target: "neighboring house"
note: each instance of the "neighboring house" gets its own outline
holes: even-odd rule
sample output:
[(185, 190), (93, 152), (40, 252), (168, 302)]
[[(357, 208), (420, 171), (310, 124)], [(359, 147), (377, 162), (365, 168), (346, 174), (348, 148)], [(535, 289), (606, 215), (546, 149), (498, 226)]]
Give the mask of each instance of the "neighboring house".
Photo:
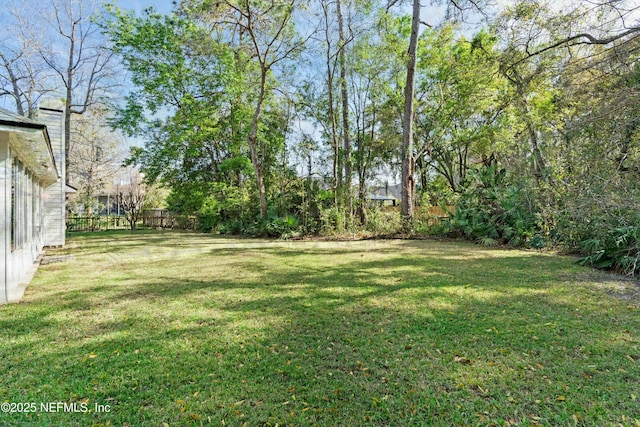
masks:
[(63, 180), (65, 165), (63, 137), (63, 112), (59, 110), (41, 108), (35, 121), (0, 109), (0, 303), (19, 300), (37, 265), (38, 260), (46, 246), (62, 246), (65, 242), (65, 188)]
[(386, 184), (385, 186), (375, 186), (370, 188), (370, 192), (368, 196), (370, 202), (379, 206), (395, 206), (400, 204), (401, 198), (401, 184), (390, 185)]

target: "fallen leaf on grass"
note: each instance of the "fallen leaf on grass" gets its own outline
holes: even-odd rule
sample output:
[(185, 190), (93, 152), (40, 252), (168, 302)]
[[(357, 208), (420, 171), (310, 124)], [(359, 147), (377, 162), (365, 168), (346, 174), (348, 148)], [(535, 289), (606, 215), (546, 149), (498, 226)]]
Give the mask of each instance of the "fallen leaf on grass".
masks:
[(462, 357), (455, 355), (454, 358), (454, 362), (460, 363), (463, 364), (470, 364), (472, 363), (470, 359)]

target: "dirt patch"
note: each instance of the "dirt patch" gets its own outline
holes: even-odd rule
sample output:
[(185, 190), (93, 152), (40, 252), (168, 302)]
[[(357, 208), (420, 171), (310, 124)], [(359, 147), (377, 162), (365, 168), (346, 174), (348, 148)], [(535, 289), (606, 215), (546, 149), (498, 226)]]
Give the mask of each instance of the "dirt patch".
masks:
[(587, 270), (583, 273), (580, 273), (578, 277), (581, 280), (588, 281), (595, 284), (599, 288), (605, 290), (606, 293), (622, 300), (633, 304), (640, 307), (640, 278), (636, 278), (599, 270)]

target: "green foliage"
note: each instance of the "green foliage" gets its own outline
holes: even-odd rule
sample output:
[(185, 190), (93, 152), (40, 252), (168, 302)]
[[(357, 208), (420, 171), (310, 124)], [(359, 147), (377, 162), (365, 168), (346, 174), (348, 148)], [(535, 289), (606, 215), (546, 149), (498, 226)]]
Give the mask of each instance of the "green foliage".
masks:
[(391, 236), (402, 232), (403, 228), (403, 222), (399, 210), (380, 208), (372, 208), (368, 210), (368, 220), (365, 229), (375, 235), (384, 236)]
[(323, 234), (342, 233), (346, 230), (345, 225), (345, 216), (343, 211), (334, 206), (330, 207), (322, 210), (321, 215), (321, 224), (322, 222), (321, 231)]
[(447, 180), (443, 175), (438, 174), (432, 177), (426, 182), (426, 186), (417, 188), (418, 193), (421, 193), (420, 202), (420, 206), (454, 206), (460, 194), (454, 192)]
[(203, 205), (205, 200), (211, 192), (212, 184), (205, 184), (198, 186), (189, 186), (185, 185), (179, 188), (172, 189), (166, 200), (168, 210), (180, 214), (191, 214), (197, 212)]
[(633, 276), (640, 273), (640, 226), (636, 225), (621, 227), (609, 230), (604, 239), (593, 238), (586, 240), (582, 243), (582, 248), (587, 255), (579, 260), (579, 263), (601, 269), (607, 269)]
[(322, 221), (321, 212), (332, 204), (334, 199), (333, 192), (322, 190), (318, 182), (314, 180), (306, 179), (304, 182), (304, 187), (300, 202), (297, 209), (297, 213), (301, 220), (301, 232), (306, 235), (312, 235), (319, 234), (322, 229)]
[(425, 31), (420, 45), (417, 90), (416, 142), (419, 152), (424, 153), (420, 161), (423, 176), (436, 175), (444, 177), (451, 191), (459, 192), (474, 161), (491, 158), (499, 147), (498, 136), (505, 128), (506, 115), (504, 94), (506, 90), (507, 80), (498, 73), (499, 63), (497, 59), (496, 36), (483, 30), (469, 40), (457, 36), (455, 26), (447, 25), (437, 29)]
[[(344, 4), (354, 24), (344, 46), (337, 39), (331, 8), (316, 11), (313, 4), (303, 6), (327, 19), (305, 46), (298, 24), (297, 10), (282, 2), (224, 3), (187, 0), (180, 2), (174, 15), (163, 16), (150, 10), (140, 18), (111, 6), (102, 23), (136, 86), (113, 120), (126, 133), (146, 138), (146, 147), (133, 149), (129, 162), (140, 164), (149, 180), (159, 179), (171, 192), (167, 202), (172, 211), (187, 218), (196, 217), (202, 231), (270, 236), (349, 233), (395, 234), (400, 228), (395, 212), (373, 209), (355, 216), (350, 212), (366, 205), (366, 186), (390, 165), (392, 174), (399, 154), (407, 46), (411, 17), (378, 9), (375, 2)], [(450, 223), (417, 213), (411, 231), (424, 234), (456, 233), (488, 246), (506, 244), (539, 248), (550, 245), (587, 254), (584, 263), (634, 274), (635, 241), (629, 227), (637, 227), (640, 208), (640, 71), (637, 33), (608, 44), (589, 46), (585, 37), (557, 45), (564, 49), (545, 49), (585, 25), (585, 34), (600, 34), (601, 28), (587, 28), (579, 7), (558, 13), (537, 2), (521, 1), (509, 6), (489, 26), (471, 37), (461, 37), (458, 25), (446, 23), (420, 33), (415, 100), (415, 173), (421, 206), (458, 206)], [(346, 53), (348, 108), (341, 105), (340, 52)], [(598, 5), (592, 24), (616, 23), (615, 6), (608, 10)], [(316, 127), (301, 138), (292, 125), (296, 119)], [(345, 135), (351, 143), (351, 164), (346, 164)], [(238, 37), (231, 23), (240, 24), (246, 37)], [(349, 116), (346, 130), (340, 116), (344, 108)], [(346, 191), (348, 181), (360, 183), (357, 189)], [(304, 73), (290, 69), (293, 58)], [(294, 165), (293, 154), (304, 164)], [(357, 192), (361, 200), (349, 203)], [(528, 41), (522, 34), (538, 35)], [(237, 13), (250, 8), (253, 14)], [(316, 70), (307, 75), (307, 65)], [(293, 92), (297, 101), (287, 101)]]
[(272, 212), (265, 218), (258, 216), (256, 220), (253, 223), (243, 230), (246, 235), (257, 237), (276, 237), (284, 239), (298, 236), (300, 229), (300, 222), (298, 218), (289, 214), (284, 216), (280, 216)]
[(321, 209), (319, 217), (319, 234), (330, 235), (341, 235), (347, 233), (354, 234), (362, 230), (361, 229), (357, 215), (349, 215), (347, 211), (340, 207), (327, 203), (326, 206)]
[(533, 239), (538, 231), (538, 215), (535, 207), (522, 188), (506, 183), (506, 170), (492, 166), (475, 170), (470, 174), (471, 182), (465, 192), (461, 195), (452, 218), (452, 229), (466, 237), (477, 241), (486, 246), (492, 246), (498, 244), (508, 244), (516, 246), (534, 245), (540, 247), (545, 243), (539, 236)]
[(147, 194), (142, 208), (143, 210), (150, 209), (158, 209), (166, 207), (166, 200), (169, 194), (168, 190), (160, 186), (156, 185), (150, 185), (147, 190)]

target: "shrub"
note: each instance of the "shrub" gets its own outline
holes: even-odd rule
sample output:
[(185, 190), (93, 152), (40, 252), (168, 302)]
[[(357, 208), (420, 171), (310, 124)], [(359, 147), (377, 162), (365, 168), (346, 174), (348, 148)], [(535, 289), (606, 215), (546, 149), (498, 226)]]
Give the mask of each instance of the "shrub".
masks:
[(202, 206), (199, 210), (197, 215), (198, 221), (198, 227), (200, 231), (206, 232), (210, 232), (221, 223), (221, 213), (222, 207), (216, 198), (212, 196), (205, 199)]
[(266, 218), (259, 218), (252, 224), (244, 230), (244, 233), (250, 236), (261, 237), (271, 237), (288, 238), (297, 236), (300, 232), (300, 221), (294, 216), (289, 214), (284, 216), (278, 216), (270, 212), (270, 215)]
[(243, 189), (223, 183), (212, 183), (212, 194), (202, 200), (201, 206), (197, 212), (198, 221), (200, 230), (206, 232), (217, 230), (221, 232), (232, 233), (236, 233), (242, 231), (242, 226), (238, 229), (238, 221), (241, 225), (245, 217), (253, 213), (248, 198)]
[(334, 206), (328, 208), (322, 209), (320, 213), (321, 229), (321, 234), (341, 233), (345, 231), (345, 218), (343, 212)]
[(606, 269), (633, 276), (640, 274), (640, 228), (636, 225), (614, 228), (608, 232), (604, 239), (593, 238), (583, 241), (582, 248), (587, 255), (579, 260), (579, 264), (588, 265), (601, 269)]
[(373, 208), (368, 211), (368, 219), (366, 227), (366, 230), (377, 235), (390, 235), (400, 233), (403, 229), (403, 224), (401, 215), (399, 210), (380, 208)]
[(460, 197), (456, 206), (456, 210), (452, 218), (452, 231), (487, 246), (506, 243), (516, 246), (530, 246), (543, 247), (545, 242), (539, 233), (539, 215), (523, 189), (514, 185), (509, 185), (505, 182), (506, 170), (490, 166), (471, 172), (471, 183), (465, 192)]

